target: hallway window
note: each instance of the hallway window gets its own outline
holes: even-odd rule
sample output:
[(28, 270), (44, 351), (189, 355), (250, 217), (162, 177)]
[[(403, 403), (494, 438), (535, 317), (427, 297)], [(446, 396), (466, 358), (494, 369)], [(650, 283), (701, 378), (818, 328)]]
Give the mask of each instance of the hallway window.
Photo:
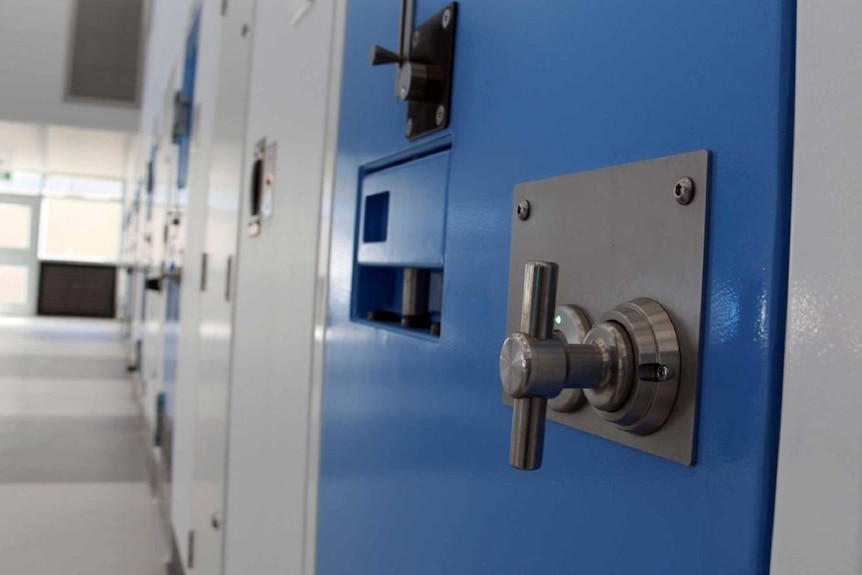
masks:
[(26, 303), (28, 298), (28, 281), (29, 271), (26, 266), (6, 265), (0, 265), (0, 304), (8, 304), (17, 305)]
[(39, 195), (42, 189), (44, 176), (41, 173), (15, 170), (0, 172), (0, 193), (5, 193), (19, 195)]
[(122, 203), (113, 201), (99, 201), (59, 197), (44, 197), (42, 202), (40, 230), (39, 257), (43, 260), (68, 260), (98, 262), (115, 262), (118, 258), (121, 240), (122, 218)]
[(31, 221), (31, 207), (28, 205), (8, 203), (0, 203), (0, 249), (26, 249), (30, 247)]

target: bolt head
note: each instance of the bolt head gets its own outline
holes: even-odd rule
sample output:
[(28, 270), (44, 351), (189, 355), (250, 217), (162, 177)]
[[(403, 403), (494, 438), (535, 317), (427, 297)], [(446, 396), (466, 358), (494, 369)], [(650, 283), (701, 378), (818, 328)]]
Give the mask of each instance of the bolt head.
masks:
[(420, 34), (418, 30), (413, 32), (411, 41), (413, 49), (414, 47), (415, 49), (418, 45), (420, 40)]
[(442, 26), (445, 30), (448, 28), (451, 22), (452, 17), (452, 13), (451, 9), (447, 8), (444, 12), (442, 18)]
[(675, 184), (673, 194), (674, 198), (679, 205), (686, 205), (690, 204), (694, 196), (694, 184), (690, 177), (683, 177)]
[(446, 117), (446, 111), (445, 107), (441, 103), (438, 107), (436, 111), (435, 118), (436, 124), (439, 126), (443, 125)]
[(531, 206), (530, 202), (526, 200), (521, 200), (518, 204), (516, 208), (516, 213), (518, 217), (521, 221), (525, 221), (530, 217)]

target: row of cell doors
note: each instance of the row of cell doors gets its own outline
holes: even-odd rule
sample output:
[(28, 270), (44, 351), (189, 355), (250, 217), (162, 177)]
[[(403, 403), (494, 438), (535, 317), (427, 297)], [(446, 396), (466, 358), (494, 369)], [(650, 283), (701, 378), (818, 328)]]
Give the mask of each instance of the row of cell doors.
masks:
[(0, 315), (30, 315), (35, 314), (38, 284), (38, 258), (37, 253), (40, 198), (36, 197), (0, 195)]

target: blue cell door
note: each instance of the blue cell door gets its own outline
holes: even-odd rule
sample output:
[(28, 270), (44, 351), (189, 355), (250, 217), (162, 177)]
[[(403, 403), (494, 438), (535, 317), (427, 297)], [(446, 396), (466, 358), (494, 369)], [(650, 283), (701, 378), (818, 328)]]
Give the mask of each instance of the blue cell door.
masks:
[[(400, 4), (394, 0), (369, 0), (348, 4), (333, 209), (329, 303), (326, 333), (316, 565), (320, 575), (414, 575), (450, 573), (759, 574), (768, 571), (783, 354), (791, 163), (795, 3), (791, 0), (657, 1), (585, 0), (576, 2), (491, 0), (463, 0), (457, 7), (450, 101), (408, 123), (413, 106), (395, 97), (423, 87), (393, 85), (400, 48), (427, 41), (410, 35), (399, 45)], [(697, 150), (710, 151), (709, 196), (700, 319), (699, 405), (693, 465), (684, 465), (549, 421), (543, 467), (537, 471), (521, 472), (508, 466), (512, 410), (502, 403), (498, 359), (506, 335), (514, 189), (517, 184)], [(416, 0), (415, 27), (442, 14), (443, 0)], [(377, 66), (369, 65), (369, 49), (378, 43), (394, 53), (376, 52)], [(601, 241), (614, 242), (612, 227)]]

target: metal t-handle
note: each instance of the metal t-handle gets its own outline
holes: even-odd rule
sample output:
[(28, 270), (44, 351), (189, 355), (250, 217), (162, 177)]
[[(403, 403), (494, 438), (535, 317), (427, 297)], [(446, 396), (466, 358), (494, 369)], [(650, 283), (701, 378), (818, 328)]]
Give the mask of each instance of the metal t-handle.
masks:
[[(553, 335), (553, 320), (554, 316), (558, 273), (558, 265), (550, 262), (533, 261), (526, 265), (525, 272), (520, 331), (534, 338), (541, 339), (550, 339)], [(514, 398), (510, 450), (510, 466), (523, 470), (534, 470), (541, 467), (546, 423), (547, 399), (543, 397)]]
[[(598, 416), (633, 434), (647, 435), (659, 429), (667, 419), (673, 406), (678, 386), (679, 348), (675, 330), (669, 316), (656, 301), (640, 298), (620, 305), (605, 315), (581, 338), (579, 334), (569, 343), (566, 333), (554, 334), (558, 265), (550, 262), (533, 261), (526, 264), (520, 330), (510, 335), (503, 344), (500, 356), (500, 375), (504, 392), (513, 399), (513, 417), (510, 450), (510, 466), (520, 470), (533, 470), (541, 468), (548, 401), (567, 389), (582, 389), (587, 401)], [(561, 323), (564, 311), (573, 306), (562, 306)]]
[(410, 92), (410, 79), (411, 49), (414, 24), (415, 0), (401, 0), (401, 11), (399, 31), (399, 43), (397, 52), (376, 45), (372, 46), (370, 61), (372, 66), (395, 64), (398, 70), (395, 80), (395, 96), (402, 100), (407, 100), (408, 92)]

